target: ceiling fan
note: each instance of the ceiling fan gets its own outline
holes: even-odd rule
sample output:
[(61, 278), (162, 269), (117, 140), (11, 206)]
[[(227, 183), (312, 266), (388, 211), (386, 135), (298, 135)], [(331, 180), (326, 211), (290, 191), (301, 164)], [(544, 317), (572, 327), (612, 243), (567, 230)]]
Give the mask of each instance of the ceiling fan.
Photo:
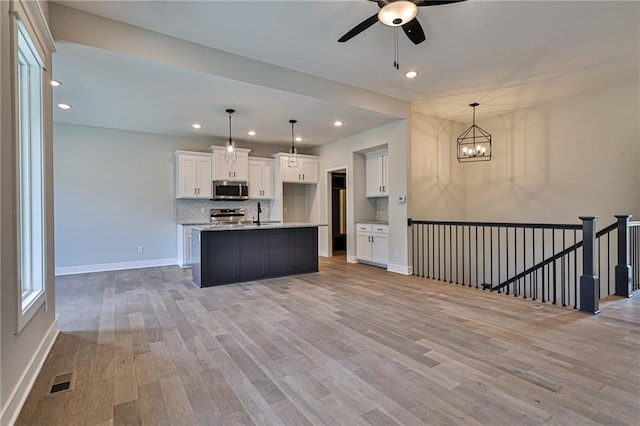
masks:
[(416, 18), (418, 11), (418, 7), (443, 5), (447, 4), (460, 2), (465, 0), (369, 0), (377, 3), (380, 9), (377, 14), (373, 15), (354, 27), (340, 38), (338, 42), (345, 42), (367, 29), (379, 21), (385, 25), (393, 27), (401, 26), (404, 32), (411, 41), (416, 45), (422, 43), (426, 38), (422, 27)]

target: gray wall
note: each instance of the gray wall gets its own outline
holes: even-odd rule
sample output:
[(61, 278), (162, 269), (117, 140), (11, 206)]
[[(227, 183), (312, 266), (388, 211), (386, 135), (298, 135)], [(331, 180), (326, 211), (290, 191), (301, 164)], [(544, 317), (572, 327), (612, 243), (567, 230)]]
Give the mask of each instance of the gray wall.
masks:
[[(135, 262), (169, 262), (177, 257), (176, 232), (174, 150), (207, 151), (212, 142), (208, 139), (193, 139), (55, 123), (54, 130), (56, 269), (80, 266)], [(137, 246), (144, 246), (144, 253), (137, 254)]]
[[(17, 333), (17, 320), (20, 308), (17, 302), (19, 298), (17, 257), (18, 249), (18, 225), (16, 187), (16, 152), (17, 146), (14, 128), (16, 112), (13, 108), (11, 68), (11, 42), (9, 2), (0, 0), (0, 261), (0, 425), (10, 424), (20, 408), (57, 332), (57, 324), (55, 320), (55, 294), (53, 270), (53, 220), (51, 92), (51, 85), (44, 84), (44, 115), (45, 211), (45, 237), (47, 269), (45, 279), (47, 290), (45, 304), (41, 305), (27, 324)], [(43, 76), (45, 83), (51, 79), (51, 54), (43, 58), (47, 70)], [(47, 2), (42, 2), (44, 14), (47, 17)]]
[[(410, 199), (405, 203), (398, 203), (398, 197), (406, 195), (408, 191), (409, 171), (408, 163), (409, 129), (410, 124), (408, 120), (398, 120), (400, 121), (322, 146), (317, 150), (320, 157), (319, 177), (320, 205), (320, 222), (328, 223), (329, 215), (327, 174), (329, 170), (347, 169), (347, 255), (349, 261), (355, 261), (355, 224), (357, 220), (369, 220), (376, 219), (376, 204), (365, 197), (364, 156), (360, 153), (387, 145), (389, 156), (389, 193), (388, 210), (389, 232), (389, 270), (402, 273), (410, 273), (409, 260), (409, 247), (407, 221)], [(321, 229), (320, 236), (321, 249), (328, 250), (328, 233)]]
[(640, 148), (640, 81), (632, 82), (583, 94), (500, 116), (478, 121), (478, 125), (493, 135), (493, 159), (489, 162), (459, 164), (455, 155), (455, 138), (468, 126), (418, 114), (413, 114), (412, 133), (412, 214), (414, 218), (437, 220), (455, 219), (479, 221), (546, 222), (578, 223), (579, 215), (600, 215), (600, 227), (613, 223), (613, 214), (633, 214), (637, 219), (640, 214), (639, 168)]

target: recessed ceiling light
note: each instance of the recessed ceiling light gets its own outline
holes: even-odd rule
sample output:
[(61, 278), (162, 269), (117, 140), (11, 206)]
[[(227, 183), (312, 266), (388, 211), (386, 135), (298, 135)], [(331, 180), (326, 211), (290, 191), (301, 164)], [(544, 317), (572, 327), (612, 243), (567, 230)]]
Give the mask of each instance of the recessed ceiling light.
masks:
[(63, 103), (59, 103), (58, 105), (57, 103), (58, 108), (65, 110), (68, 110), (72, 108), (72, 106), (68, 104)]
[(198, 123), (193, 123), (192, 126), (194, 129), (201, 129), (203, 127), (202, 124)]
[(297, 142), (301, 142), (303, 139), (303, 138), (299, 136), (295, 138), (296, 143)]
[(248, 135), (250, 136), (254, 136), (258, 133), (254, 130), (250, 130), (249, 132), (248, 130)]
[(334, 121), (333, 125), (337, 127), (339, 127), (343, 125), (344, 124), (343, 121), (339, 120), (335, 120), (337, 121)]
[(407, 72), (406, 71), (405, 76), (406, 78), (411, 79), (415, 78), (419, 73), (420, 72), (413, 70), (411, 70)]
[(61, 86), (62, 84), (62, 83), (56, 80), (51, 80), (50, 83), (51, 86), (56, 87)]

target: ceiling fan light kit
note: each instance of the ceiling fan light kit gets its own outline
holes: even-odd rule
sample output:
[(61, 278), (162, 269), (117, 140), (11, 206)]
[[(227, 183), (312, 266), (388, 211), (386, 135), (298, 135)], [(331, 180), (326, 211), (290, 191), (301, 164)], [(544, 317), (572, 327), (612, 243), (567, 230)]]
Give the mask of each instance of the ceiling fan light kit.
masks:
[(480, 105), (476, 103), (469, 104), (473, 109), (473, 124), (457, 138), (457, 160), (462, 163), (467, 162), (490, 161), (492, 157), (492, 136), (487, 132), (475, 124), (475, 108)]
[(400, 26), (414, 19), (418, 13), (418, 8), (416, 4), (407, 0), (400, 0), (388, 3), (379, 10), (377, 17), (380, 22), (385, 25), (394, 27), (396, 26)]

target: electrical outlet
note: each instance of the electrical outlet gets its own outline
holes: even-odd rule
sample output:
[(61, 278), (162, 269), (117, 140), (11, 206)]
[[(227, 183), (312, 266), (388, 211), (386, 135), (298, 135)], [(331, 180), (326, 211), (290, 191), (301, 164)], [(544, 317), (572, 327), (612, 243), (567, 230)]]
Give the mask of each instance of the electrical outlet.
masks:
[(144, 251), (144, 247), (142, 246), (138, 246), (137, 248), (137, 252), (138, 254), (142, 254)]
[(397, 258), (399, 255), (399, 253), (397, 249), (393, 251), (393, 257)]

